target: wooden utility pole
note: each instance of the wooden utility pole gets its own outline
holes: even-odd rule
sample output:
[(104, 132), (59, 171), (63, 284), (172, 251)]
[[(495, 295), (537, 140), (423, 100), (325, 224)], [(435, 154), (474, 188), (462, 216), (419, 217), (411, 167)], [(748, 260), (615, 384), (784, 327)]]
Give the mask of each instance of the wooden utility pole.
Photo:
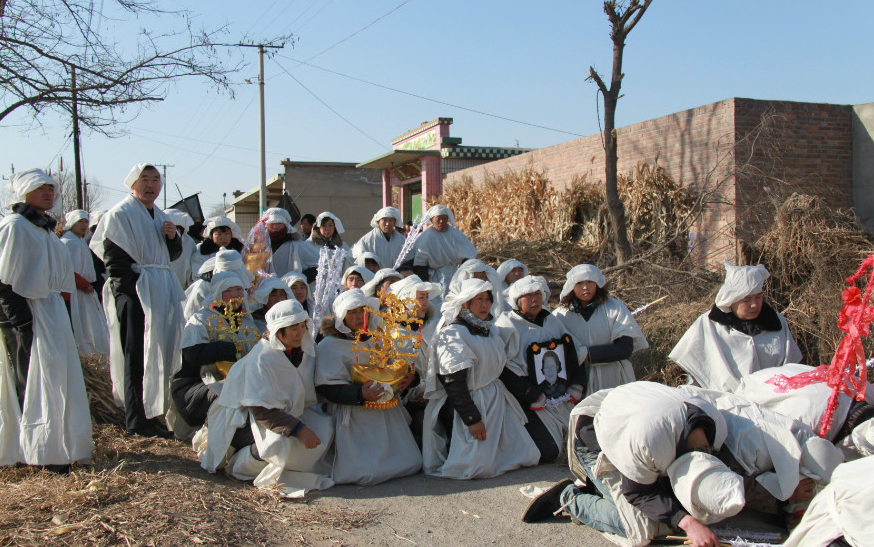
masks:
[(73, 130), (74, 171), (75, 175), (76, 195), (76, 205), (77, 209), (84, 209), (84, 196), (82, 180), (80, 157), (79, 122), (78, 111), (76, 77), (75, 66), (71, 64), (72, 102)]
[(163, 185), (161, 190), (163, 195), (164, 201), (163, 208), (166, 209), (167, 207), (167, 167), (175, 167), (175, 165), (156, 164), (153, 166), (163, 168)]

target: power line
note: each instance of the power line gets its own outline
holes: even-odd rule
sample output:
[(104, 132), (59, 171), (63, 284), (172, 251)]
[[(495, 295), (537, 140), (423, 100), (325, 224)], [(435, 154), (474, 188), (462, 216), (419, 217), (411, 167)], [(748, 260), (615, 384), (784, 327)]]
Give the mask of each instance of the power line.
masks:
[[(209, 158), (210, 154), (184, 148), (166, 143), (156, 139), (130, 131), (130, 133), (140, 138), (148, 140), (162, 145), (172, 149), (180, 150)], [(230, 159), (219, 156), (216, 159), (249, 167), (254, 167), (253, 165)], [(217, 144), (217, 146), (231, 146), (229, 145), (223, 145), (220, 143), (210, 143), (213, 144)], [(137, 130), (142, 130), (141, 128)]]
[(545, 126), (511, 118), (451, 103), (409, 92), (353, 76), (312, 64), (307, 61), (301, 61), (278, 54), (275, 56), (294, 62), (314, 68), (336, 75), (401, 94), (447, 106), (474, 113), (532, 127), (566, 134), (579, 137), (583, 137), (584, 135), (560, 129)]
[(233, 131), (246, 113), (248, 109), (254, 102), (257, 96), (253, 96), (252, 98), (232, 125), (228, 131), (220, 141), (204, 159), (201, 163), (187, 173), (181, 176), (180, 178), (185, 178), (190, 175), (204, 165), (215, 153)]
[[(175, 138), (187, 141), (198, 142), (207, 144), (218, 145), (223, 147), (255, 152), (259, 152), (259, 149), (256, 149), (242, 146), (229, 144), (223, 144), (212, 141), (200, 139), (153, 130), (140, 127), (136, 131), (143, 131)], [(291, 155), (294, 157), (312, 160), (317, 160), (318, 158), (296, 155)], [(267, 151), (268, 153), (278, 155), (284, 154), (284, 152), (274, 151)], [(171, 145), (155, 140), (155, 142), (169, 146), (174, 146), (176, 145)], [(189, 151), (181, 147), (180, 150)], [(140, 135), (143, 138), (149, 138), (144, 136)], [(199, 152), (192, 152), (197, 154)]]
[(390, 150), (390, 148), (386, 147), (383, 143), (372, 137), (354, 124), (329, 105), (303, 84), (273, 58), (274, 63), (299, 85), (323, 105), (357, 131), (384, 149)]

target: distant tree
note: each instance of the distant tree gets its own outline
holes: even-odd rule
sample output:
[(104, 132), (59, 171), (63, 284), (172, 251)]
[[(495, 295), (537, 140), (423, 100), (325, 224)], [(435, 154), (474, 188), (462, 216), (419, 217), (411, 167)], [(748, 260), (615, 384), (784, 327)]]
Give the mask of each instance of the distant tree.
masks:
[[(79, 124), (104, 133), (116, 132), (120, 114), (133, 118), (140, 111), (135, 107), (163, 100), (172, 81), (180, 77), (199, 76), (223, 90), (230, 90), (230, 76), (242, 66), (238, 52), (224, 50), (220, 52), (213, 46), (225, 29), (195, 30), (192, 16), (188, 12), (162, 9), (154, 0), (111, 0), (104, 3), (91, 0), (0, 0), (0, 122), (20, 109), (28, 109), (35, 122), (48, 111), (72, 112), (73, 96), (72, 73), (75, 69)], [(134, 36), (121, 41), (99, 27), (100, 20), (108, 20), (111, 25), (128, 16), (144, 27)], [(111, 14), (104, 18), (104, 9)]]
[(615, 127), (615, 112), (620, 93), (621, 82), (624, 76), (622, 72), (622, 63), (626, 37), (642, 17), (653, 0), (631, 0), (627, 3), (620, 1), (604, 1), (604, 10), (611, 24), (611, 39), (613, 43), (613, 63), (609, 89), (593, 66), (589, 67), (589, 78), (596, 83), (603, 97), (604, 111), (604, 124), (603, 137), (606, 156), (605, 165), (605, 194), (611, 221), (614, 247), (618, 263), (623, 263), (631, 258), (632, 250), (628, 239), (625, 220), (625, 209), (618, 192), (618, 166), (617, 141)]

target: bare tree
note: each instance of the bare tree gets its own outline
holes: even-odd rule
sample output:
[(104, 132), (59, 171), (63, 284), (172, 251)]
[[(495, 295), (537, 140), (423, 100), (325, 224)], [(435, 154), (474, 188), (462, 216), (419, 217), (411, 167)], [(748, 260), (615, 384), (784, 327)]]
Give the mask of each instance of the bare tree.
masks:
[[(232, 51), (218, 51), (214, 45), (226, 29), (195, 30), (189, 12), (163, 10), (152, 0), (116, 0), (96, 8), (94, 0), (0, 0), (0, 121), (21, 108), (29, 109), (35, 122), (48, 110), (71, 112), (75, 93), (81, 125), (108, 134), (114, 132), (122, 114), (131, 119), (140, 111), (139, 106), (164, 99), (170, 82), (180, 77), (197, 76), (224, 90), (231, 90), (229, 77), (242, 66), (240, 53)], [(136, 37), (136, 50), (128, 53), (129, 44), (119, 42), (98, 29), (104, 9), (135, 19), (144, 27)], [(174, 23), (181, 27), (173, 31)], [(76, 84), (72, 85), (73, 70)]]
[(618, 161), (615, 122), (616, 105), (620, 96), (621, 82), (624, 76), (622, 72), (622, 63), (626, 37), (642, 17), (653, 0), (631, 0), (626, 7), (622, 1), (609, 0), (604, 2), (604, 10), (608, 17), (611, 27), (611, 38), (613, 42), (613, 60), (611, 80), (609, 89), (592, 65), (589, 70), (589, 79), (594, 80), (603, 96), (604, 110), (604, 126), (603, 137), (606, 156), (605, 165), (605, 194), (611, 221), (614, 245), (618, 263), (623, 263), (631, 258), (632, 252), (625, 225), (625, 209), (618, 192)]

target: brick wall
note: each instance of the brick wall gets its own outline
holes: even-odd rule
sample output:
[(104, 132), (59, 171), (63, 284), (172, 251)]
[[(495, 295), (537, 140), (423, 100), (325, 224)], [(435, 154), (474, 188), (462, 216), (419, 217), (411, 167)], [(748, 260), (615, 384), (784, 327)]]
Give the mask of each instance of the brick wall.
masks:
[[(800, 190), (824, 197), (833, 207), (852, 206), (852, 155), (851, 106), (798, 103), (732, 98), (617, 129), (619, 173), (628, 173), (640, 162), (658, 162), (677, 183), (699, 192), (713, 192), (713, 201), (696, 224), (690, 241), (699, 259), (711, 264), (726, 258), (736, 261), (738, 236), (751, 242), (770, 220), (761, 207), (768, 192)], [(480, 183), (487, 172), (501, 173), (507, 170), (519, 170), (528, 165), (544, 170), (554, 185), (566, 187), (576, 175), (591, 181), (604, 181), (604, 153), (600, 135), (593, 135), (488, 164), (448, 174), (443, 184), (459, 183), (465, 175)], [(759, 125), (767, 111), (775, 114), (764, 117), (770, 124), (764, 131)], [(790, 181), (790, 185), (776, 184), (776, 180)]]

